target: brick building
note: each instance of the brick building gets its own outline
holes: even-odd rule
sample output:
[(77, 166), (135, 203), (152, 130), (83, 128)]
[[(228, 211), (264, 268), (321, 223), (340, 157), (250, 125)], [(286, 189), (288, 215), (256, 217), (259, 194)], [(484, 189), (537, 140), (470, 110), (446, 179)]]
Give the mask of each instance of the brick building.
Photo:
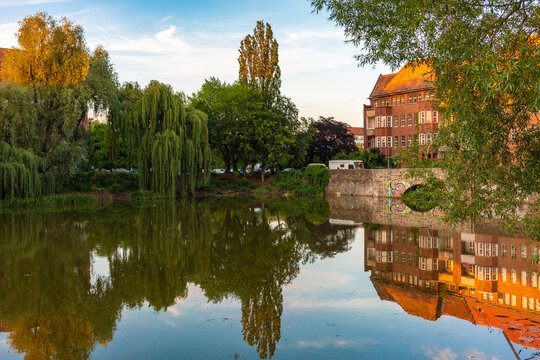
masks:
[(399, 72), (392, 74), (380, 75), (369, 97), (370, 104), (363, 107), (364, 123), (364, 149), (376, 147), (380, 148), (383, 155), (396, 155), (401, 148), (411, 147), (416, 136), (423, 151), (429, 157), (438, 158), (438, 150), (431, 147), (432, 141), (437, 135), (438, 124), (440, 120), (439, 114), (434, 108), (433, 102), (435, 89), (431, 81), (431, 76), (427, 75), (429, 68), (423, 64), (415, 67), (406, 64)]

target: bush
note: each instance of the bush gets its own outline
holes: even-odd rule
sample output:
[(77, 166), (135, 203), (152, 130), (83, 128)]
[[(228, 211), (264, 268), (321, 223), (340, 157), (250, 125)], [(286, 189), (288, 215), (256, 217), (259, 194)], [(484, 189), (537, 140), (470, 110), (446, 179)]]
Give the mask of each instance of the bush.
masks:
[(291, 191), (296, 194), (308, 196), (319, 194), (323, 194), (325, 189), (329, 182), (330, 176), (330, 171), (323, 166), (309, 166), (304, 173), (296, 171), (282, 172), (277, 175), (276, 180), (276, 185), (281, 190)]
[(320, 193), (320, 194), (324, 193), (325, 189), (329, 182), (330, 178), (330, 174), (329, 170), (325, 167), (321, 165), (322, 166), (308, 166), (305, 172), (305, 176), (308, 180), (308, 184), (312, 186), (315, 189), (316, 193)]
[(71, 191), (86, 192), (100, 190), (102, 191), (106, 189), (113, 193), (118, 194), (124, 192), (130, 192), (138, 190), (138, 181), (137, 174), (116, 172), (80, 172), (75, 174), (64, 190)]

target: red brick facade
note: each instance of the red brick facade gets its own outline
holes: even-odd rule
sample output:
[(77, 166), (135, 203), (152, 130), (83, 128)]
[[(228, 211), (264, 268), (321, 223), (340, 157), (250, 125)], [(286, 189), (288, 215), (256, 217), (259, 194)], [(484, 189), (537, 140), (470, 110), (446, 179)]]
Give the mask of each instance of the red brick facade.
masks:
[(376, 147), (380, 148), (383, 155), (396, 155), (400, 149), (411, 147), (416, 135), (423, 152), (430, 157), (437, 157), (437, 150), (431, 147), (433, 140), (437, 135), (438, 124), (440, 120), (440, 114), (434, 109), (433, 100), (435, 89), (432, 84), (428, 67), (422, 65), (414, 67), (407, 64), (397, 73), (385, 75), (380, 75), (369, 98), (370, 104), (364, 106), (363, 112), (364, 118), (364, 149)]

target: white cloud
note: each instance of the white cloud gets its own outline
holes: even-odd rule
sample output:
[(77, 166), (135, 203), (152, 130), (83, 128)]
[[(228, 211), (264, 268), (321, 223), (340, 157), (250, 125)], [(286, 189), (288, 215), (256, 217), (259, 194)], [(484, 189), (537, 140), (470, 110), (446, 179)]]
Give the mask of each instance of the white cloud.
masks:
[(18, 6), (37, 5), (42, 4), (57, 3), (61, 3), (70, 2), (73, 0), (2, 0), (4, 1), (0, 2), (0, 7)]

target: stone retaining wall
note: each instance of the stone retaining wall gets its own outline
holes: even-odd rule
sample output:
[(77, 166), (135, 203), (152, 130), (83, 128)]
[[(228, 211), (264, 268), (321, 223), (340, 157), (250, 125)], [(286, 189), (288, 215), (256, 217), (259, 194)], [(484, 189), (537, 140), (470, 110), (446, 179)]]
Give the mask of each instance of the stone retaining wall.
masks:
[[(400, 197), (409, 187), (423, 183), (423, 179), (413, 179), (408, 176), (408, 169), (364, 169), (360, 170), (330, 170), (330, 181), (326, 189), (327, 196), (338, 196), (342, 195), (380, 197)], [(441, 169), (435, 168), (432, 170), (438, 178), (444, 178), (444, 174)]]

